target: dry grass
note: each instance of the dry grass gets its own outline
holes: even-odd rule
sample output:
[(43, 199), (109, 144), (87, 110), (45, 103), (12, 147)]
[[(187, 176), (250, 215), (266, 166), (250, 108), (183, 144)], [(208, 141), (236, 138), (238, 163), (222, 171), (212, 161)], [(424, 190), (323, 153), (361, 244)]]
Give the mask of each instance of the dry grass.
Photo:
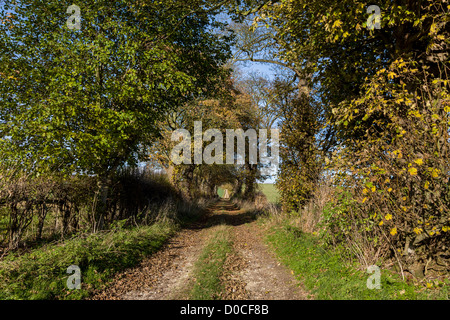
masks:
[(323, 183), (317, 190), (315, 194), (313, 199), (306, 204), (300, 213), (300, 217), (297, 219), (296, 223), (300, 230), (306, 233), (312, 233), (319, 232), (320, 226), (323, 216), (323, 211), (326, 205), (330, 200), (333, 193), (333, 189), (328, 183)]
[(272, 219), (275, 224), (288, 221), (294, 226), (306, 233), (311, 233), (319, 232), (323, 216), (323, 211), (326, 205), (329, 201), (333, 192), (333, 188), (327, 183), (323, 183), (316, 192), (314, 197), (306, 204), (300, 212), (283, 212), (280, 205), (278, 203), (270, 202), (266, 197), (262, 196), (256, 198), (254, 205), (258, 210), (263, 210)]

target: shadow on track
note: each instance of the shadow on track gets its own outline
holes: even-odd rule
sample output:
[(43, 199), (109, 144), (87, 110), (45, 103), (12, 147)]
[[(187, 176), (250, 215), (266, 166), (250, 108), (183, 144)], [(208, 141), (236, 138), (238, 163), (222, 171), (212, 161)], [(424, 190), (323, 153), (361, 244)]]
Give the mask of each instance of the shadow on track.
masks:
[(237, 205), (233, 203), (229, 200), (219, 200), (218, 202), (212, 205), (207, 209), (207, 213), (203, 216), (196, 222), (186, 227), (191, 230), (201, 229), (205, 229), (213, 227), (217, 225), (222, 225), (237, 226), (245, 224), (250, 223), (256, 220), (257, 216), (254, 212), (244, 211), (240, 209)]

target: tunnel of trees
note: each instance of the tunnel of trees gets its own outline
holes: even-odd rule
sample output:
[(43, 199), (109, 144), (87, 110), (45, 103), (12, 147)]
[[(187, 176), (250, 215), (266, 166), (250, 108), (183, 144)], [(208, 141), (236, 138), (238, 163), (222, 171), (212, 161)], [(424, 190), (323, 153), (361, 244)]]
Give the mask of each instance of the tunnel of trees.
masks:
[[(276, 185), (280, 192), (282, 211), (299, 213), (327, 191), (319, 235), (329, 244), (346, 246), (367, 263), (388, 256), (401, 266), (421, 275), (425, 267), (446, 271), (450, 270), (449, 91), (449, 3), (441, 0), (378, 0), (381, 15), (379, 28), (369, 28), (370, 17), (367, 2), (356, 0), (329, 1), (315, 0), (227, 0), (103, 1), (85, 0), (80, 4), (80, 28), (69, 28), (69, 1), (4, 0), (0, 9), (0, 217), (2, 246), (11, 250), (17, 249), (27, 234), (39, 240), (49, 233), (64, 236), (79, 230), (99, 231), (122, 219), (140, 221), (150, 218), (145, 214), (152, 205), (168, 200), (183, 201), (217, 197), (218, 187), (228, 185), (233, 196), (253, 200), (258, 192), (257, 183), (267, 178), (261, 172), (262, 165), (251, 164), (247, 157), (245, 164), (174, 164), (169, 156), (173, 147), (172, 132), (178, 129), (193, 131), (195, 121), (202, 121), (203, 130), (212, 129), (280, 129), (280, 162)], [(273, 78), (243, 71), (240, 66), (250, 63), (270, 64), (276, 72)]]

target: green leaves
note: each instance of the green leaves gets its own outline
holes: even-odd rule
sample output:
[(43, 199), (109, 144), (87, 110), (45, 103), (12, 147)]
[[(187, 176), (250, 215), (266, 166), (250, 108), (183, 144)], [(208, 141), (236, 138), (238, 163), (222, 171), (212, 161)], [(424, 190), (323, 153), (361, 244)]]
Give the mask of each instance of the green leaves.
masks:
[(81, 30), (71, 30), (66, 26), (68, 4), (65, 0), (46, 3), (35, 0), (23, 0), (15, 7), (15, 1), (6, 1), (1, 16), (12, 9), (15, 18), (0, 26), (0, 104), (0, 133), (7, 138), (2, 142), (3, 156), (14, 158), (23, 163), (27, 169), (35, 172), (56, 170), (71, 174), (75, 171), (102, 174), (125, 163), (135, 163), (145, 147), (151, 145), (159, 130), (155, 123), (162, 118), (163, 111), (177, 108), (181, 104), (195, 97), (218, 78), (222, 66), (229, 54), (229, 44), (209, 32), (211, 24), (208, 14), (198, 9), (201, 4), (208, 8), (208, 1), (188, 1), (182, 4), (174, 0), (165, 2), (164, 6), (156, 2), (139, 4), (135, 1), (84, 1), (81, 7)]

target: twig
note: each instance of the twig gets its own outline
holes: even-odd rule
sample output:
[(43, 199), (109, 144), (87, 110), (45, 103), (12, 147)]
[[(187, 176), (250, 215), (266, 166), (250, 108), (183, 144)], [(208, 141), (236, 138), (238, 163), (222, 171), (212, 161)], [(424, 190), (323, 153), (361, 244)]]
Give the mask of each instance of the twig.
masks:
[(389, 239), (386, 235), (384, 231), (382, 230), (381, 230), (383, 235), (384, 235), (392, 249), (393, 249), (394, 253), (395, 256), (399, 265), (401, 272), (403, 282), (405, 280), (404, 271), (403, 273), (403, 268), (396, 252), (395, 247), (393, 247)]
[(426, 265), (425, 266), (424, 274), (426, 277), (428, 265), (432, 260), (431, 256), (427, 261)]

